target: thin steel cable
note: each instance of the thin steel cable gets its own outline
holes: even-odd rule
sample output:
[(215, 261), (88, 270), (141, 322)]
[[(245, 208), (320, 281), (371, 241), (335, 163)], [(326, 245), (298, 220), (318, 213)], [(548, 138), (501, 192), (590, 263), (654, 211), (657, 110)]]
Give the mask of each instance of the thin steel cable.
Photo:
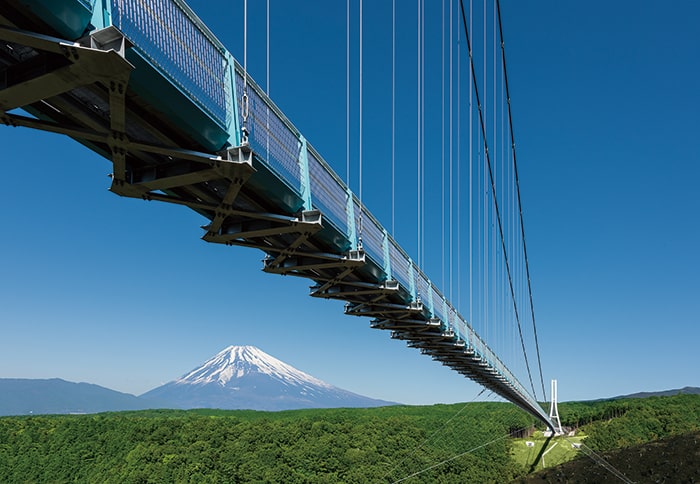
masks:
[(421, 262), (419, 265), (423, 270), (423, 264), (425, 260), (425, 251), (426, 247), (425, 238), (425, 227), (426, 223), (425, 208), (426, 204), (425, 189), (425, 111), (425, 88), (426, 84), (425, 79), (425, 67), (426, 63), (425, 46), (425, 0), (422, 0), (421, 13), (421, 114), (421, 179)]
[(445, 248), (446, 242), (445, 217), (446, 213), (445, 206), (445, 198), (446, 194), (445, 185), (445, 95), (445, 0), (442, 0), (441, 49), (441, 143), (440, 141), (441, 149), (441, 286), (444, 291), (445, 285), (446, 268), (445, 263)]
[(266, 3), (266, 93), (269, 98), (270, 90), (270, 0), (267, 0)]
[[(453, 231), (453, 219), (454, 215), (453, 210), (454, 204), (453, 189), (454, 185), (453, 178), (453, 105), (453, 7), (452, 0), (450, 0), (449, 23), (449, 56), (450, 60), (449, 67), (449, 178), (450, 182), (449, 193), (449, 277), (450, 284), (449, 287), (450, 299), (454, 301), (453, 287), (454, 277), (453, 242), (454, 238)], [(457, 306), (459, 309), (459, 301), (457, 301)]]
[(247, 0), (244, 0), (244, 15), (243, 13), (244, 19), (244, 63), (243, 67), (244, 73), (244, 95), (247, 91), (247, 76), (248, 78), (247, 69), (247, 21), (248, 13), (247, 4)]
[(350, 0), (346, 0), (346, 183), (347, 187), (350, 187)]
[[(393, 484), (397, 484), (422, 474), (457, 459), (500, 441), (510, 437), (511, 433), (510, 432), (488, 442), (487, 442), (444, 460), (398, 480), (393, 482)], [(515, 431), (518, 432), (526, 430), (526, 428), (522, 428)]]
[(445, 428), (457, 417), (471, 404), (487, 390), (485, 387), (469, 401), (464, 404), (464, 406), (446, 421), (431, 434), (427, 437), (410, 452), (400, 461), (389, 470), (383, 477), (384, 480), (390, 475), (402, 464), (422, 448), (438, 434), (444, 431)]
[(396, 0), (392, 0), (392, 141), (391, 139), (392, 147), (391, 161), (392, 165), (392, 211), (391, 216), (392, 236), (395, 236), (395, 153), (395, 147), (396, 137), (395, 133), (396, 127), (395, 119), (396, 111)]
[[(494, 176), (496, 180), (502, 179), (502, 174), (499, 178), (499, 168), (498, 161), (500, 151), (497, 136), (497, 84), (496, 51), (496, 40), (495, 15), (493, 15), (493, 24), (492, 33), (493, 37), (492, 88), (492, 114), (491, 114), (493, 126), (492, 131), (493, 141), (492, 145), (493, 152), (492, 154), (493, 158)], [(494, 274), (492, 286), (492, 310), (494, 325), (496, 347), (500, 351), (501, 346), (500, 341), (501, 336), (499, 316), (499, 296), (501, 281), (500, 259), (496, 242), (496, 236), (491, 239), (493, 259)], [(495, 197), (497, 192), (494, 189), (493, 196)]]
[(247, 60), (247, 19), (248, 15), (247, 10), (247, 0), (244, 0), (244, 10), (243, 14), (244, 20), (244, 53), (243, 76), (244, 80), (243, 93), (241, 99), (241, 115), (242, 119), (241, 134), (241, 145), (248, 145), (248, 133), (247, 122), (249, 114), (248, 95), (248, 83)]
[[(473, 81), (473, 72), (469, 69), (469, 284), (470, 292), (469, 297), (470, 319), (470, 324), (473, 324), (473, 287), (473, 268), (474, 264), (473, 251)], [(472, 24), (473, 2), (470, 0), (470, 30)]]
[[(266, 5), (266, 93), (269, 99), (270, 91), (270, 0), (266, 0)], [(267, 134), (266, 141), (266, 154), (268, 161), (270, 158), (270, 107), (266, 102), (266, 130)]]
[(361, 241), (363, 232), (363, 214), (364, 210), (363, 199), (363, 0), (359, 0), (359, 5), (359, 199), (360, 203), (359, 226), (358, 240)]
[(516, 155), (515, 142), (512, 117), (511, 101), (507, 74), (504, 41), (500, 4), (500, 0), (496, 0), (500, 36), (503, 68), (507, 102), (510, 134), (514, 173), (519, 213), (523, 253), (525, 260), (525, 267), (530, 306), (536, 350), (543, 397), (546, 401), (546, 393), (544, 384), (535, 315), (528, 258), (526, 244), (520, 189)]
[[(483, 251), (484, 269), (482, 275), (484, 279), (483, 283), (484, 293), (484, 322), (485, 326), (484, 333), (486, 340), (490, 342), (490, 321), (489, 317), (490, 313), (490, 277), (491, 273), (490, 244), (490, 226), (489, 222), (491, 213), (488, 210), (488, 203), (484, 199), (483, 204), (484, 215), (482, 232), (483, 236)], [(484, 65), (483, 76), (483, 81), (484, 99), (487, 100), (488, 96), (487, 81), (487, 70), (486, 66), (487, 58), (487, 51), (486, 30), (487, 26), (486, 11), (486, 4), (488, 0), (483, 0), (483, 61)], [(483, 106), (484, 111), (483, 113), (484, 119), (488, 119), (488, 103), (485, 102)], [(488, 199), (488, 186), (484, 176), (484, 196)], [(483, 141), (485, 149), (488, 144), (484, 129), (484, 137)]]
[[(582, 442), (578, 442), (584, 454), (597, 464), (607, 470), (620, 480), (628, 484), (632, 484), (635, 482), (628, 478), (620, 471), (611, 464), (600, 455), (587, 446)], [(564, 440), (565, 440), (573, 445), (575, 443), (564, 436)]]
[[(528, 359), (517, 305), (505, 243), (503, 229), (497, 197), (495, 191), (495, 184), (487, 142), (483, 111), (480, 100), (478, 86), (475, 85), (474, 94), (476, 100), (482, 136), (484, 144), (484, 152), (487, 163), (490, 184), (493, 195), (494, 208), (495, 210), (504, 258), (514, 310), (519, 332), (522, 349), (526, 365), (528, 375), (534, 396), (536, 395), (533, 382)], [(463, 0), (460, 1), (461, 10), (471, 69), (474, 73), (475, 69), (466, 18)]]
[[(457, 128), (456, 147), (457, 169), (457, 248), (457, 299), (461, 309), (463, 311), (464, 304), (462, 298), (462, 254), (463, 250), (462, 241), (462, 212), (461, 208), (462, 182), (462, 167), (461, 148), (462, 130), (461, 97), (461, 63), (460, 59), (461, 53), (461, 37), (457, 33), (457, 51), (456, 55), (457, 59), (457, 85), (456, 89), (457, 101)], [(471, 324), (471, 317), (468, 323)]]
[[(420, 34), (421, 30), (421, 8), (422, 0), (418, 0), (417, 25), (417, 134), (416, 138), (417, 142), (417, 219), (417, 254), (419, 266), (421, 265), (421, 175), (421, 95), (421, 38)], [(418, 290), (418, 296), (420, 299), (420, 284)]]

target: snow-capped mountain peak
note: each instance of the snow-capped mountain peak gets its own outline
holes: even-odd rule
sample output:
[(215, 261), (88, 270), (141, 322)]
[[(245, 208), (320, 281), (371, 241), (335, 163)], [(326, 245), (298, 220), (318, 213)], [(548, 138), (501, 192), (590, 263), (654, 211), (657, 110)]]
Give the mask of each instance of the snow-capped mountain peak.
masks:
[(332, 388), (332, 386), (273, 357), (254, 346), (229, 346), (208, 360), (201, 366), (191, 371), (174, 382), (178, 384), (186, 384), (201, 385), (215, 383), (224, 386), (235, 385), (235, 380), (256, 374), (264, 374), (285, 384), (300, 385), (312, 385), (327, 388)]
[(204, 364), (181, 377), (145, 393), (141, 397), (160, 402), (166, 402), (177, 408), (201, 408), (279, 410), (306, 408), (363, 407), (387, 405), (391, 403), (366, 397), (330, 385), (299, 370), (267, 354), (254, 346), (229, 346), (208, 360)]

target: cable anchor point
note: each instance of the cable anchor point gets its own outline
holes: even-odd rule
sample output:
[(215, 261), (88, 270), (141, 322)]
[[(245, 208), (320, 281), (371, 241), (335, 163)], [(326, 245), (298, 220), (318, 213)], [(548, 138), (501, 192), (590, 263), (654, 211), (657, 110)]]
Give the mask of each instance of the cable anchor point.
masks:
[(241, 144), (247, 146), (248, 142), (249, 132), (247, 126), (247, 122), (249, 115), (249, 105), (247, 92), (244, 92), (241, 98), (241, 115), (242, 119), (241, 136)]

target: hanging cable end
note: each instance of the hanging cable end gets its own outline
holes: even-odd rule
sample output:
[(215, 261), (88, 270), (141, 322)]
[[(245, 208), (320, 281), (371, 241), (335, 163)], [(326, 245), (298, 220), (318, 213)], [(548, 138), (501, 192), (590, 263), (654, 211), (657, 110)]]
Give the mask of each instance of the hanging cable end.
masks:
[(249, 133), (247, 128), (244, 124), (241, 129), (241, 145), (244, 146), (249, 146), (249, 141), (248, 139)]

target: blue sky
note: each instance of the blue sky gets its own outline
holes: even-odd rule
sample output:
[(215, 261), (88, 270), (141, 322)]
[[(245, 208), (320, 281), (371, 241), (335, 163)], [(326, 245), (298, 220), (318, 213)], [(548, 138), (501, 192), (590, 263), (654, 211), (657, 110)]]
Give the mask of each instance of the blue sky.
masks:
[[(523, 206), (545, 380), (558, 378), (560, 400), (589, 399), (692, 385), (699, 386), (700, 288), (698, 280), (700, 236), (700, 198), (696, 185), (700, 175), (698, 66), (700, 35), (695, 24), (700, 8), (695, 2), (573, 2), (504, 0), (502, 7)], [(307, 281), (262, 274), (259, 251), (210, 245), (199, 240), (203, 218), (182, 208), (118, 197), (108, 192), (111, 164), (71, 140), (30, 130), (0, 127), (1, 160), (0, 198), (3, 235), (0, 239), (0, 377), (47, 378), (87, 381), (137, 395), (179, 376), (230, 344), (251, 344), (329, 383), (376, 398), (418, 404), (472, 400), (480, 388), (380, 331), (371, 330), (366, 320), (343, 316), (342, 304), (309, 298)], [(270, 96), (342, 176), (345, 168), (345, 2), (272, 2)], [(389, 224), (390, 110), (386, 110), (391, 68), (391, 1), (372, 2), (365, 21), (365, 69), (370, 80), (365, 89), (365, 203), (385, 224)], [(398, 10), (397, 117), (414, 117), (415, 2), (400, 1)], [(242, 59), (242, 2), (192, 0), (191, 6), (238, 58)], [(265, 20), (262, 0), (250, 0), (249, 67), (252, 75), (265, 87)], [(395, 237), (411, 251), (415, 249), (413, 201), (401, 198)], [(397, 138), (402, 159), (410, 157), (415, 144), (405, 129)], [(426, 143), (440, 148), (440, 126), (431, 125)], [(429, 18), (440, 21), (440, 3), (435, 0)], [(354, 30), (352, 58), (357, 62), (357, 34)], [(356, 165), (350, 183), (357, 190)]]

